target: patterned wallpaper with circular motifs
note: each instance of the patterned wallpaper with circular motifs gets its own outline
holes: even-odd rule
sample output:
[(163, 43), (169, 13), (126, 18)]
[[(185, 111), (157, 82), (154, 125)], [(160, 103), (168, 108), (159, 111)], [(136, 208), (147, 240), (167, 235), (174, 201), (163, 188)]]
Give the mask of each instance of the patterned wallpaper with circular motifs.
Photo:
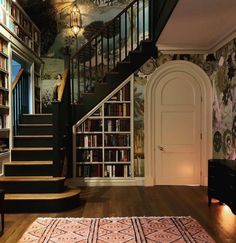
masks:
[(134, 131), (135, 146), (134, 150), (135, 154), (135, 172), (136, 176), (140, 176), (144, 175), (144, 115), (145, 114), (144, 107), (144, 91), (149, 75), (153, 73), (157, 67), (171, 60), (186, 60), (200, 66), (207, 74), (211, 80), (213, 91), (213, 127), (213, 158), (217, 158), (236, 159), (236, 38), (222, 48), (217, 51), (217, 52), (206, 55), (200, 54), (188, 55), (190, 54), (177, 54), (165, 55), (160, 52), (158, 58), (148, 60), (135, 74), (134, 107), (135, 120), (134, 118), (135, 127)]

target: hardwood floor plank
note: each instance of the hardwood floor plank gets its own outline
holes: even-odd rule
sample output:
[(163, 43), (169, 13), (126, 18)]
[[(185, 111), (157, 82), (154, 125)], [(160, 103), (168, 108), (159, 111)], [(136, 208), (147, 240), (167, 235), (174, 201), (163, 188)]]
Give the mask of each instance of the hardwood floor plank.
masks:
[(191, 216), (196, 219), (215, 240), (218, 243), (232, 243), (236, 242), (236, 216), (225, 206), (221, 205), (214, 200), (210, 209), (207, 204), (207, 187), (164, 186), (156, 186), (154, 187), (96, 187), (82, 188), (81, 197), (81, 203), (78, 208), (68, 211), (59, 213), (41, 214), (6, 214), (5, 219), (5, 230), (4, 235), (0, 238), (0, 242), (13, 243), (17, 242), (23, 233), (32, 222), (38, 217), (111, 217), (134, 216)]

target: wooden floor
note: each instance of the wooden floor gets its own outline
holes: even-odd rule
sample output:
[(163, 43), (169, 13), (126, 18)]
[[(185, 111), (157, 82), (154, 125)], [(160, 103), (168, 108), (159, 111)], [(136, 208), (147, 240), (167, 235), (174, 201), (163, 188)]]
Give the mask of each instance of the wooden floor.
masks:
[(236, 243), (236, 218), (226, 206), (219, 205), (216, 200), (209, 209), (207, 205), (207, 189), (203, 187), (164, 186), (157, 186), (155, 187), (100, 187), (86, 188), (82, 189), (81, 198), (81, 203), (80, 207), (70, 211), (60, 213), (46, 214), (6, 214), (5, 219), (5, 230), (4, 234), (0, 239), (0, 243), (16, 243), (27, 228), (37, 217), (96, 217), (131, 216), (191, 216), (198, 220), (198, 221), (216, 241), (218, 243)]

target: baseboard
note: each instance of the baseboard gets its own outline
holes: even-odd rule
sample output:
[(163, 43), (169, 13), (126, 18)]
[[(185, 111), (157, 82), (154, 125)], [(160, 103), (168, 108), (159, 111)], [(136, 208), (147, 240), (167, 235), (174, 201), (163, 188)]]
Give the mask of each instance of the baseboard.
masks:
[(67, 184), (68, 186), (77, 187), (87, 187), (106, 186), (144, 186), (144, 177), (137, 177), (133, 178), (111, 178), (107, 179), (103, 178), (75, 178), (67, 179), (66, 185)]
[(208, 186), (208, 176), (203, 176), (203, 186)]

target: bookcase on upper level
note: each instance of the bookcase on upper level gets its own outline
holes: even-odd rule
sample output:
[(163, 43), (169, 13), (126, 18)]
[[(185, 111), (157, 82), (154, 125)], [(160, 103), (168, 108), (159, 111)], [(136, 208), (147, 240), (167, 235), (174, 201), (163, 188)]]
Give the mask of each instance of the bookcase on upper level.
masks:
[(30, 19), (25, 13), (21, 7), (15, 2), (11, 2), (10, 16), (9, 19), (9, 28), (20, 40), (24, 42), (24, 44), (34, 51), (35, 53), (39, 54), (40, 33), (36, 26), (34, 25)]
[(4, 40), (0, 35), (0, 155), (3, 153), (7, 152), (9, 149), (9, 129), (8, 125), (9, 109), (9, 100), (8, 79), (8, 47), (7, 49), (8, 44), (6, 40)]
[(86, 116), (74, 126), (73, 130), (74, 142), (74, 177), (81, 178), (129, 178), (133, 177), (133, 109), (132, 100), (133, 92), (132, 83), (133, 81), (129, 79), (116, 89)]
[(18, 1), (4, 0), (0, 0), (0, 24), (4, 26), (4, 28), (8, 28), (15, 37), (26, 46), (29, 48), (38, 55), (40, 54), (40, 31), (30, 19), (23, 9), (21, 7), (17, 2)]

